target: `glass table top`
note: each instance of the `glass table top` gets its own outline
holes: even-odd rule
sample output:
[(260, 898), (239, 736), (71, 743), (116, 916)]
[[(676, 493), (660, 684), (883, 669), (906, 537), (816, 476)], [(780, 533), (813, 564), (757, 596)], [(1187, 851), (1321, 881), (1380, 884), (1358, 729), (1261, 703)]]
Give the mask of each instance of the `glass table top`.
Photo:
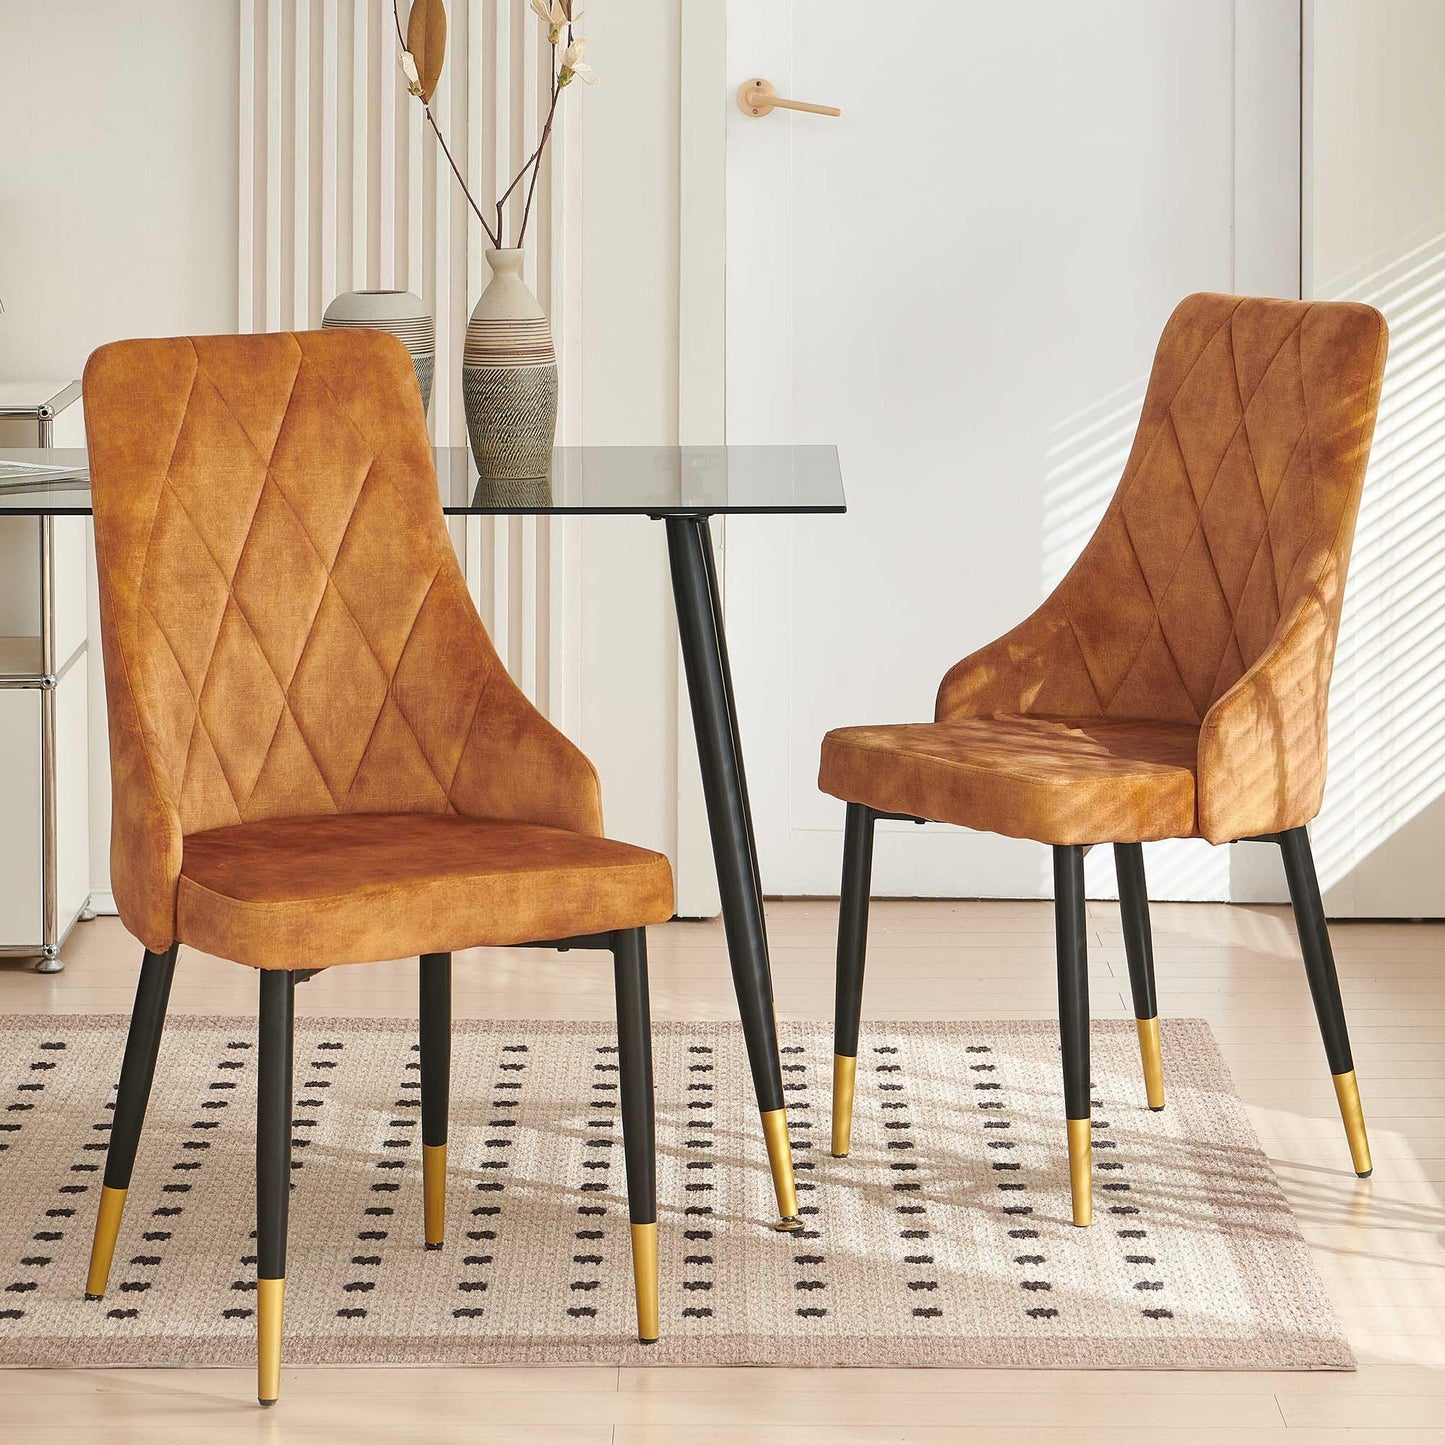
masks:
[[(449, 514), (631, 514), (651, 516), (693, 516), (732, 513), (839, 513), (846, 510), (838, 453), (832, 445), (685, 447), (663, 446), (557, 447), (549, 477), (526, 481), (486, 482), (479, 480), (468, 447), (435, 448), (434, 454), (443, 509)], [(90, 511), (90, 495), (84, 450), (0, 449), (0, 516), (83, 515)], [(30, 481), (26, 468), (67, 469), (68, 476)]]

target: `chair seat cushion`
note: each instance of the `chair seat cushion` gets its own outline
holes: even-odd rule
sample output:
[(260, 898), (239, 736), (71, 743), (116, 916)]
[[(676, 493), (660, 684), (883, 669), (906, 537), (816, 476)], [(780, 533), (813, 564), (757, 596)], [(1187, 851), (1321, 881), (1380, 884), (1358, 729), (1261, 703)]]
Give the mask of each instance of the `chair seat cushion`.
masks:
[(215, 955), (260, 968), (307, 968), (553, 939), (665, 922), (673, 912), (672, 876), (667, 858), (639, 847), (550, 827), (439, 814), (341, 814), (246, 823), (195, 833), (185, 839), (177, 907), (177, 937), (181, 942)]
[(1197, 726), (1173, 723), (996, 715), (943, 723), (853, 727), (832, 731), (824, 738), (819, 784), (823, 792), (885, 812), (898, 813), (1056, 845), (1147, 841), (1193, 835), (1196, 830), (1196, 778)]

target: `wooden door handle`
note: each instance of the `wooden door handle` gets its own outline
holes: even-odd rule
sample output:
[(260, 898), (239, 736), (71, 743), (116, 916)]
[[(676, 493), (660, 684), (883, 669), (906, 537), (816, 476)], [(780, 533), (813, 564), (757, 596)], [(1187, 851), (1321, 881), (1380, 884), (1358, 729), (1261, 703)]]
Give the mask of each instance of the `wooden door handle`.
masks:
[(741, 85), (738, 94), (739, 107), (747, 114), (756, 117), (764, 117), (776, 108), (834, 117), (842, 115), (839, 108), (779, 97), (773, 85), (762, 79), (752, 79)]

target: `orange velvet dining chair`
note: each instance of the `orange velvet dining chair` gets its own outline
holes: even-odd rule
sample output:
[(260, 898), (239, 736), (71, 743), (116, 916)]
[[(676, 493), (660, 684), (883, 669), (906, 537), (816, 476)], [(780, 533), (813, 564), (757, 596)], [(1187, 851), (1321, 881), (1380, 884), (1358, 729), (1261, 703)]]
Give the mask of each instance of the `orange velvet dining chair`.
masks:
[(299, 972), (418, 955), (425, 1247), (443, 1246), (452, 950), (551, 941), (610, 948), (614, 955), (622, 1110), (639, 1338), (658, 1338), (653, 1087), (644, 928), (673, 913), (672, 873), (664, 856), (603, 837), (598, 778), (589, 761), (533, 708), (502, 667), (468, 594), (445, 528), (420, 394), (406, 349), (380, 332), (329, 332), (116, 342), (91, 356), (84, 381), (113, 779), (112, 874), (120, 918), (146, 949), (118, 1087), (86, 1294), (105, 1292), (181, 944), (257, 969), (259, 980), (256, 1159), (258, 1398), (269, 1405), (279, 1392), (290, 1160), (294, 988)]
[(1091, 1139), (1084, 856), (1091, 844), (1114, 844), (1127, 955), (1148, 1105), (1165, 1105), (1142, 843), (1162, 839), (1268, 840), (1280, 846), (1310, 987), (1356, 1173), (1369, 1175), (1371, 1161), (1332, 953), (1306, 826), (1319, 810), (1325, 782), (1326, 703), (1348, 562), (1388, 344), (1383, 317), (1365, 305), (1193, 295), (1176, 308), (1160, 340), (1133, 448), (1112, 501), (1077, 563), (1035, 613), (1012, 631), (957, 664), (942, 681), (932, 723), (842, 728), (826, 735), (819, 787), (847, 803), (838, 953), (832, 1148), (841, 1157), (850, 1147), (874, 825), (878, 816), (940, 821), (1052, 845), (1064, 1095), (1074, 1224), (1092, 1220)]

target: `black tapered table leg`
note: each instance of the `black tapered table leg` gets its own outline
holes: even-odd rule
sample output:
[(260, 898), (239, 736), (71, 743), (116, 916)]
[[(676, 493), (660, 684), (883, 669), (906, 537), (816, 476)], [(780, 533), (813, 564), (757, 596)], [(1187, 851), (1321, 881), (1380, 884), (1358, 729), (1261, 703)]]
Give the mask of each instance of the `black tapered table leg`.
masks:
[(701, 524), (706, 534), (701, 551), (707, 583), (713, 624), (714, 642), (720, 661), (734, 753), (738, 761), (738, 774), (754, 888), (760, 912), (763, 908), (763, 893), (753, 819), (745, 772), (724, 623), (720, 588), (717, 575), (715, 553), (711, 544), (710, 527), (705, 518)]
[(781, 1228), (799, 1228), (795, 1180), (784, 1105), (771, 976), (758, 867), (707, 517), (669, 516), (665, 521), (680, 640), (690, 697), (729, 954), (742, 1025), (767, 1145)]
[(164, 953), (144, 953), (119, 1080), (85, 1291), (87, 1299), (100, 1299), (105, 1292), (152, 1083), (177, 956), (177, 945), (173, 943)]
[(293, 1100), (294, 975), (289, 970), (261, 970), (260, 977), (257, 1065), (256, 1187), (257, 1255), (258, 1399), (263, 1406), (273, 1404), (279, 1395), (289, 1204)]
[(424, 1240), (427, 1250), (440, 1250), (444, 1242), (452, 1011), (451, 1000), (451, 953), (423, 954), (420, 959), (419, 1007), (420, 1011), (419, 1046), (424, 1204)]
[(1124, 938), (1148, 1107), (1157, 1112), (1165, 1107), (1165, 1097), (1149, 907), (1142, 844), (1115, 844), (1114, 849)]
[(1369, 1178), (1373, 1167), (1332, 949), (1308, 833), (1302, 826), (1278, 835), (1309, 985), (1356, 1174)]
[(1078, 1226), (1090, 1225), (1092, 1217), (1090, 1026), (1086, 932), (1084, 848), (1074, 845), (1053, 848), (1058, 986), (1063, 1077), (1067, 1123), (1073, 1222)]
[(871, 883), (871, 873), (876, 812), (864, 804), (848, 803), (846, 813), (835, 978), (835, 1038), (832, 1107), (831, 1150), (834, 1157), (846, 1157), (850, 1148)]

